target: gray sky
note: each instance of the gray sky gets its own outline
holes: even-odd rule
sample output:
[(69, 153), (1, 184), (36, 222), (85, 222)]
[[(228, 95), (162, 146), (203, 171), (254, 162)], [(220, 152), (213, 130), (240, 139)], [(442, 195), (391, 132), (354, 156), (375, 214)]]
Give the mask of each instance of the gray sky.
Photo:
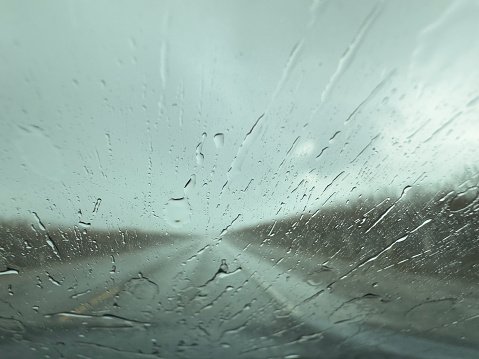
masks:
[(93, 228), (135, 228), (204, 233), (217, 237), (228, 225), (240, 226), (314, 210), (386, 188), (398, 196), (406, 185), (439, 186), (477, 166), (479, 149), (479, 5), (478, 1), (418, 3), (414, 1), (314, 1), (247, 1), (123, 2), (109, 1), (95, 2), (55, 1), (25, 5), (23, 1), (3, 1), (0, 10), (0, 218), (36, 220), (34, 213), (48, 226), (91, 223)]

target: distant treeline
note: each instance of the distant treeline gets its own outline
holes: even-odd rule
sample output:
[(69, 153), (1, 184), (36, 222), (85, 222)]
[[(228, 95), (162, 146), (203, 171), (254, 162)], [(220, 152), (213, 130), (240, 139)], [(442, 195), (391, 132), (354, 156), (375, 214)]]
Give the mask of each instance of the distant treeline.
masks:
[[(332, 257), (350, 262), (352, 268), (362, 265), (379, 254), (372, 264), (386, 267), (391, 265), (398, 270), (428, 272), (450, 277), (474, 277), (479, 279), (479, 188), (475, 186), (462, 186), (462, 190), (444, 190), (428, 191), (418, 187), (406, 189), (401, 195), (389, 196), (363, 197), (347, 204), (323, 207), (318, 210), (279, 220), (267, 222), (229, 232), (224, 239), (264, 254), (267, 248), (275, 248), (290, 254), (301, 253), (309, 256)], [(106, 255), (137, 250), (153, 245), (171, 243), (180, 239), (188, 239), (189, 235), (170, 234), (133, 229), (108, 231), (81, 227), (77, 224), (69, 228), (49, 228), (28, 223), (13, 223), (0, 220), (0, 265), (3, 269), (38, 266), (51, 261), (70, 261), (80, 257)]]
[(382, 196), (382, 198), (362, 198), (352, 203), (321, 208), (317, 211), (237, 230), (227, 234), (229, 240), (258, 253), (267, 253), (268, 248), (279, 249), (290, 255), (298, 254), (325, 258), (332, 257), (350, 262), (351, 269), (362, 265), (374, 265), (378, 268), (392, 266), (398, 270), (410, 272), (427, 272), (441, 276), (455, 278), (479, 279), (479, 187), (471, 186), (461, 191), (438, 190), (433, 192), (418, 188), (406, 189), (401, 196)]
[(7, 268), (19, 269), (19, 268), (40, 266), (53, 261), (69, 262), (81, 257), (107, 255), (138, 250), (153, 245), (169, 243), (187, 237), (176, 234), (170, 234), (155, 232), (149, 232), (133, 229), (102, 230), (87, 228), (81, 228), (79, 224), (69, 228), (56, 228), (52, 226), (48, 228), (22, 222), (8, 222), (0, 220), (0, 270)]

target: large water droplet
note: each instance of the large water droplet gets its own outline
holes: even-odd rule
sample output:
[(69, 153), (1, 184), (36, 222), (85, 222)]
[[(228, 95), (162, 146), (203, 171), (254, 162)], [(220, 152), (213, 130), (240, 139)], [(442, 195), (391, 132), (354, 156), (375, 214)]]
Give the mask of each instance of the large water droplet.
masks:
[(219, 272), (228, 273), (228, 266), (226, 262), (226, 259), (222, 259), (221, 261), (221, 265), (219, 271)]
[(222, 133), (217, 133), (214, 137), (213, 139), (216, 147), (218, 149), (222, 148), (224, 144), (224, 134)]
[(307, 279), (307, 283), (310, 285), (314, 286), (318, 286), (323, 285), (332, 281), (336, 277), (337, 273), (331, 268), (327, 266), (324, 265), (320, 267), (320, 268), (313, 271), (308, 274)]
[(135, 297), (136, 299), (143, 300), (150, 300), (154, 298), (158, 294), (159, 290), (157, 285), (153, 282), (145, 278), (132, 278), (127, 282), (125, 286), (125, 290)]
[(15, 269), (12, 269), (8, 268), (8, 269), (1, 271), (0, 272), (0, 276), (5, 275), (15, 274), (19, 274), (19, 271)]
[(187, 200), (183, 196), (183, 198), (174, 199), (174, 198), (170, 199), (166, 204), (164, 208), (165, 218), (168, 224), (175, 228), (182, 228), (185, 224), (190, 222), (191, 214), (191, 209), (189, 204)]

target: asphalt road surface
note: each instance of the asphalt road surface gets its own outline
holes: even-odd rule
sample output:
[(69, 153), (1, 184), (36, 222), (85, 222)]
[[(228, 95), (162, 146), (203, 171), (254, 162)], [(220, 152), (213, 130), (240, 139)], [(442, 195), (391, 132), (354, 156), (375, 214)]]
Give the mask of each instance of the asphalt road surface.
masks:
[(232, 235), (221, 240), (201, 238), (139, 250), (135, 252), (82, 259), (75, 263), (53, 263), (42, 268), (4, 271), (0, 276), (0, 348), (1, 358), (325, 358), (479, 358), (479, 290), (475, 284), (421, 276), (413, 273), (399, 273), (393, 268), (375, 268), (373, 262), (355, 269), (340, 259), (333, 260), (276, 247), (253, 245)]

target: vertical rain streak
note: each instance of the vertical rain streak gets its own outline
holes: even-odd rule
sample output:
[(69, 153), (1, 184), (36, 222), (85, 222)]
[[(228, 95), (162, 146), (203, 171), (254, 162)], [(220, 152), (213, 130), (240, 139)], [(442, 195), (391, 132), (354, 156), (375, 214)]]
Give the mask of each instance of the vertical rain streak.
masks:
[(349, 45), (341, 57), (338, 62), (337, 68), (331, 76), (323, 91), (321, 95), (321, 101), (322, 103), (326, 102), (337, 83), (337, 82), (340, 77), (348, 68), (354, 59), (356, 53), (368, 31), (379, 15), (381, 13), (383, 4), (381, 2), (375, 6), (367, 16)]
[(60, 253), (57, 246), (52, 239), (43, 223), (42, 222), (36, 212), (32, 212), (33, 215), (37, 222), (37, 224), (42, 231), (44, 232), (45, 238), (47, 244), (51, 249), (55, 256), (59, 259), (61, 259)]

